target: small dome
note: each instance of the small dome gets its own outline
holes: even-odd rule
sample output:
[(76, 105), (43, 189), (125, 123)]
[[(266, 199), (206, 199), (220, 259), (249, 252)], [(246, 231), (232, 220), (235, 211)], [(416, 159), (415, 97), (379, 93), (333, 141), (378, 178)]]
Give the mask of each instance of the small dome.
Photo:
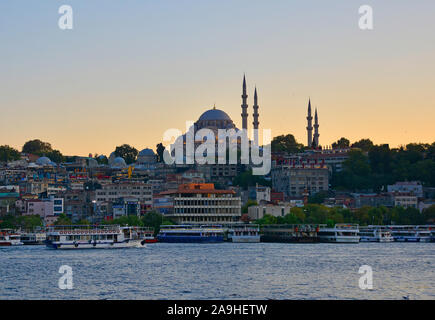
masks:
[(117, 168), (125, 168), (127, 166), (125, 160), (121, 157), (116, 157), (113, 161), (113, 163), (111, 165), (112, 167)]
[(44, 157), (41, 157), (36, 160), (36, 164), (39, 165), (43, 166), (48, 165), (52, 165), (52, 161), (47, 157), (43, 156)]
[(88, 158), (87, 161), (87, 166), (91, 168), (98, 167), (98, 163), (97, 160), (96, 160), (93, 158)]
[(199, 119), (199, 121), (205, 121), (224, 120), (231, 121), (231, 119), (224, 111), (217, 109), (210, 109), (202, 114)]
[(155, 154), (153, 150), (148, 148), (147, 148), (143, 149), (143, 150), (139, 152), (138, 156), (154, 156)]

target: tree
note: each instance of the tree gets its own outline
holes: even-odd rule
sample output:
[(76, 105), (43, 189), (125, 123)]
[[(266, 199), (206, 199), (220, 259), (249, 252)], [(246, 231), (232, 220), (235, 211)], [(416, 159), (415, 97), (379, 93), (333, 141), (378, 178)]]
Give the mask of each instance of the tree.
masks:
[(135, 162), (138, 154), (138, 150), (135, 148), (127, 144), (123, 144), (123, 145), (116, 147), (115, 151), (115, 155), (118, 157), (122, 157), (126, 162), (127, 164), (131, 164)]
[(353, 143), (351, 146), (353, 148), (358, 148), (365, 152), (367, 152), (369, 151), (372, 146), (373, 148), (373, 142), (369, 139), (362, 139), (358, 141)]
[(63, 213), (59, 215), (57, 220), (54, 223), (54, 225), (70, 225), (72, 224), (71, 219), (70, 219), (66, 216), (67, 215)]
[(157, 159), (158, 162), (163, 162), (163, 155), (165, 148), (162, 143), (160, 143), (156, 145), (156, 149)]
[(7, 145), (2, 145), (4, 146), (0, 146), (0, 161), (6, 162), (18, 160), (20, 159), (20, 152), (17, 150)]
[(271, 181), (265, 180), (264, 176), (256, 175), (252, 175), (252, 170), (250, 170), (242, 172), (233, 179), (233, 185), (236, 185), (241, 187), (246, 190), (249, 186), (254, 186), (258, 183), (260, 185), (267, 186), (271, 186)]
[(248, 213), (248, 209), (251, 205), (252, 206), (258, 205), (257, 201), (253, 200), (248, 200), (246, 204), (242, 207), (242, 213)]
[(272, 152), (279, 152), (296, 153), (304, 150), (304, 145), (297, 142), (295, 138), (292, 134), (288, 134), (286, 135), (281, 135), (273, 138), (271, 145), (271, 148)]
[(25, 143), (22, 149), (22, 152), (25, 153), (34, 154), (40, 156), (45, 156), (49, 158), (54, 162), (59, 163), (64, 162), (65, 158), (59, 150), (56, 150), (52, 149), (52, 147), (50, 143), (44, 142), (38, 139), (34, 139), (36, 140), (31, 140)]
[(350, 141), (347, 139), (343, 137), (336, 142), (332, 144), (332, 148), (336, 149), (341, 148), (348, 148), (350, 144)]
[(38, 215), (30, 215), (26, 216), (19, 216), (17, 219), (17, 226), (18, 226), (26, 230), (32, 230), (36, 227), (42, 226), (43, 224), (43, 219)]
[(325, 198), (327, 198), (329, 194), (328, 191), (320, 191), (314, 194), (309, 196), (308, 199), (308, 203), (315, 204), (321, 204), (324, 202)]
[(35, 154), (38, 155), (43, 153), (47, 153), (52, 151), (52, 148), (50, 143), (44, 142), (38, 139), (34, 139), (36, 140), (31, 140), (26, 142), (23, 147), (22, 150), (23, 153)]
[(425, 223), (429, 223), (433, 224), (435, 221), (435, 205), (432, 205), (428, 208), (424, 209), (422, 213), (425, 221)]

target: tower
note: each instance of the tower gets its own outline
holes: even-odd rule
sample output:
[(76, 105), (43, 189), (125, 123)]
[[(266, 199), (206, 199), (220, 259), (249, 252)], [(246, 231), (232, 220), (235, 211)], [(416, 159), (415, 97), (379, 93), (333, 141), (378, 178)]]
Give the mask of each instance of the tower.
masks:
[(248, 96), (246, 92), (246, 81), (245, 76), (244, 74), (243, 83), (243, 92), (241, 98), (242, 96), (242, 106), (241, 104), (242, 111), (242, 115), (241, 113), (242, 119), (242, 129), (248, 130), (247, 129), (247, 122), (248, 118), (247, 107), (248, 109), (247, 100)]
[(306, 129), (307, 129), (307, 137), (308, 135), (307, 145), (309, 148), (312, 147), (313, 142), (312, 137), (312, 129), (313, 131), (312, 122), (312, 118), (313, 120), (311, 113), (311, 105), (310, 100), (309, 98), (308, 108), (308, 112), (307, 121), (308, 125)]
[(319, 146), (319, 133), (318, 129), (319, 127), (318, 118), (317, 109), (316, 107), (315, 114), (314, 121), (315, 119), (314, 128), (314, 144), (315, 148), (318, 148)]
[(254, 111), (253, 116), (254, 122), (253, 120), (254, 136), (254, 141), (257, 146), (258, 144), (258, 130), (259, 124), (258, 117), (259, 119), (258, 107), (259, 109), (258, 102), (257, 90), (255, 86), (254, 97), (254, 103), (253, 107)]

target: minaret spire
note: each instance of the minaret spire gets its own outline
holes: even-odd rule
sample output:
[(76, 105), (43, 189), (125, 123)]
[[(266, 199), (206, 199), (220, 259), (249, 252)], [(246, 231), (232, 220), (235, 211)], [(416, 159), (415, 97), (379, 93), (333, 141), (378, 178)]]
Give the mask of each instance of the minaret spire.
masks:
[(259, 119), (258, 107), (259, 109), (258, 102), (257, 89), (255, 86), (254, 97), (254, 103), (253, 107), (254, 111), (253, 116), (254, 122), (253, 120), (254, 136), (254, 141), (258, 146), (258, 132), (259, 124), (258, 117)]
[(319, 124), (318, 120), (317, 107), (315, 110), (315, 114), (314, 121), (315, 119), (314, 128), (314, 142), (315, 148), (318, 148), (319, 146), (319, 130), (318, 132)]
[(309, 99), (308, 108), (307, 123), (307, 137), (308, 137), (307, 141), (307, 145), (310, 149), (311, 148), (313, 144), (312, 133), (313, 129), (312, 124), (312, 118), (313, 120), (311, 113), (311, 106), (310, 97)]
[(246, 79), (244, 74), (243, 81), (243, 92), (241, 98), (242, 96), (242, 106), (241, 104), (242, 111), (242, 115), (241, 113), (242, 119), (242, 129), (243, 129), (247, 130), (247, 126), (248, 120), (247, 122), (248, 117), (247, 108), (248, 108), (247, 101), (248, 96), (246, 90)]

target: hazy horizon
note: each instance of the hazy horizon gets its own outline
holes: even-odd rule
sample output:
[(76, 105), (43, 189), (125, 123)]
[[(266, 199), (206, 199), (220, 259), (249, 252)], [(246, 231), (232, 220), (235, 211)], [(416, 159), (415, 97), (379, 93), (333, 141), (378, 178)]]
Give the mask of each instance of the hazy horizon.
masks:
[[(148, 147), (154, 150), (168, 128), (177, 128), (185, 132), (185, 121), (196, 121), (202, 113), (216, 105), (230, 116), (237, 127), (241, 127), (241, 101), (242, 79), (245, 72), (248, 86), (248, 126), (252, 129), (253, 93), (257, 85), (259, 99), (260, 129), (272, 129), (272, 137), (292, 133), (299, 143), (306, 144), (306, 117), (308, 98), (319, 113), (320, 145), (327, 146), (344, 136), (352, 142), (368, 137), (376, 144), (388, 143), (392, 147), (414, 143), (433, 143), (435, 139), (433, 126), (435, 118), (435, 41), (433, 41), (435, 2), (430, 0), (413, 3), (405, 0), (393, 1), (298, 1), (278, 0), (271, 2), (255, 0), (187, 1), (86, 1), (82, 0), (33, 2), (19, 0), (0, 4), (0, 40), (2, 44), (0, 82), (0, 145), (9, 145), (20, 150), (27, 140), (38, 139), (47, 142), (66, 155), (109, 154), (124, 142), (140, 150)], [(374, 12), (374, 30), (363, 31), (358, 28), (358, 7), (364, 4), (372, 5)], [(64, 4), (70, 4), (74, 11), (74, 30), (60, 30), (57, 25), (59, 17), (58, 8)]]

